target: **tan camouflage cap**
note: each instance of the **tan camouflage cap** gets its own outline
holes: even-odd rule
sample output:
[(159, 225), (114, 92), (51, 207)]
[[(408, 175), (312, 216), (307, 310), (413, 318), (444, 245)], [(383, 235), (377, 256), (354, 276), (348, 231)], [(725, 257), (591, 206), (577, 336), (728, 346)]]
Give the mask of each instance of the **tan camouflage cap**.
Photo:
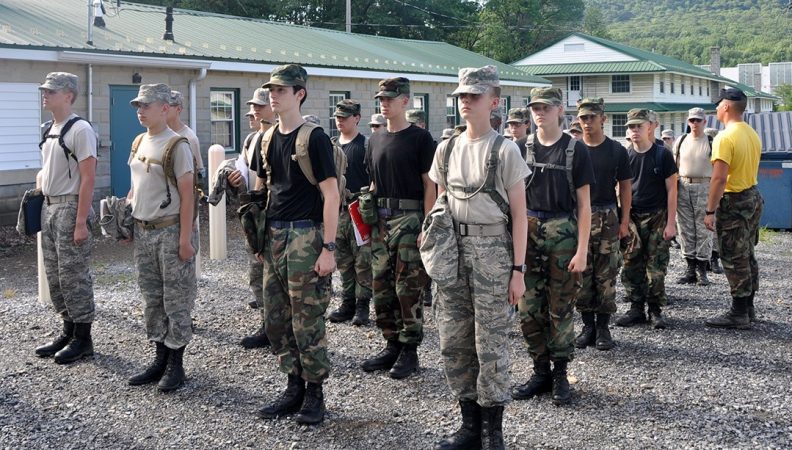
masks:
[(371, 121), (367, 124), (370, 125), (383, 125), (381, 126), (387, 125), (387, 119), (381, 114), (372, 114), (371, 119)]
[(171, 90), (169, 104), (172, 106), (183, 106), (183, 96), (181, 92), (173, 90)]
[(492, 110), (490, 116), (490, 120), (495, 120), (495, 119), (499, 121), (499, 123), (502, 122), (502, 116), (499, 108), (494, 110)]
[(137, 108), (141, 103), (145, 104), (158, 103), (156, 102), (170, 104), (171, 96), (171, 90), (168, 85), (160, 83), (161, 84), (145, 84), (140, 86), (138, 96), (131, 100), (130, 103), (132, 106)]
[(667, 138), (672, 139), (674, 138), (674, 131), (669, 129), (668, 129), (661, 131), (661, 138), (663, 139)]
[(319, 117), (315, 115), (304, 115), (303, 118), (306, 122), (309, 122), (317, 125), (321, 125), (321, 121)]
[(253, 117), (255, 115), (253, 111), (252, 110), (248, 110), (250, 111), (246, 112), (245, 117)]
[(43, 84), (39, 86), (39, 89), (44, 90), (67, 91), (72, 92), (76, 97), (78, 94), (78, 84), (79, 78), (73, 74), (65, 72), (52, 72), (47, 75)]
[(651, 123), (655, 123), (658, 122), (658, 117), (657, 113), (653, 110), (648, 110), (648, 116), (649, 120)]
[(269, 95), (269, 89), (263, 88), (257, 88), (254, 93), (252, 98), (245, 103), (248, 105), (255, 104), (261, 106), (265, 106), (270, 104)]
[(528, 106), (535, 104), (546, 104), (556, 106), (561, 106), (563, 103), (563, 95), (561, 89), (549, 87), (551, 88), (532, 88), (530, 95), (530, 101)]
[(602, 114), (605, 110), (605, 106), (604, 99), (600, 98), (585, 98), (579, 103), (578, 108), (578, 116), (587, 115), (595, 115)]
[(407, 121), (411, 123), (426, 122), (426, 116), (424, 110), (414, 109), (410, 109), (405, 112), (405, 116)]
[(628, 111), (627, 116), (627, 121), (625, 125), (639, 125), (639, 124), (652, 122), (650, 118), (650, 110), (634, 108)]
[(492, 65), (488, 65), (480, 68), (463, 68), (458, 71), (459, 85), (451, 95), (456, 96), (462, 94), (475, 94), (479, 95), (487, 92), (492, 88), (500, 86), (497, 67)]
[(266, 83), (262, 85), (262, 88), (268, 88), (271, 86), (295, 86), (306, 87), (308, 75), (306, 71), (302, 66), (295, 64), (287, 64), (274, 68), (270, 75), (270, 80)]
[(444, 128), (441, 137), (442, 140), (444, 140), (448, 139), (452, 137), (454, 133), (454, 129), (452, 128)]
[(335, 111), (333, 116), (340, 117), (360, 116), (361, 107), (360, 103), (354, 100), (349, 99), (345, 99), (337, 103)]
[(530, 119), (530, 113), (527, 108), (511, 108), (508, 112), (508, 114), (506, 123), (520, 123), (525, 124), (529, 123)]
[(402, 95), (409, 96), (410, 92), (410, 82), (407, 78), (401, 77), (394, 78), (385, 79), (379, 82), (379, 91), (375, 94), (374, 98), (386, 97), (390, 98), (394, 98)]
[(699, 107), (693, 107), (695, 108), (691, 108), (688, 112), (688, 120), (691, 119), (695, 119), (706, 120), (706, 115), (704, 109), (703, 109)]

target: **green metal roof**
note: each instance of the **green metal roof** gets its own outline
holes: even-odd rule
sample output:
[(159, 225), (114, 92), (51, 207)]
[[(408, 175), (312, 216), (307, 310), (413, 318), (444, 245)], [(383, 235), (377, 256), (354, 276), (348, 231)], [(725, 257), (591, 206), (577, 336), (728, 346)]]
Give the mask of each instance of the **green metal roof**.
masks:
[(780, 101), (782, 99), (779, 97), (762, 91), (758, 91), (753, 88), (754, 87), (730, 80), (730, 82), (726, 83), (729, 86), (734, 87), (741, 90), (745, 93), (748, 98), (763, 98), (772, 100), (776, 101)]
[(690, 108), (698, 107), (710, 112), (715, 110), (715, 105), (712, 103), (668, 103), (646, 102), (638, 102), (634, 103), (605, 103), (605, 113), (625, 113), (634, 108), (654, 110), (656, 112), (687, 112)]
[(664, 71), (664, 68), (652, 62), (642, 61), (626, 61), (624, 62), (577, 63), (571, 64), (558, 64), (530, 65), (516, 66), (533, 74), (542, 76), (565, 75), (583, 75), (631, 73), (652, 72), (657, 72)]
[(415, 73), (456, 77), (461, 67), (478, 67), (490, 64), (497, 65), (502, 80), (541, 84), (550, 84), (545, 80), (509, 65), (443, 42), (410, 40), (349, 33), (282, 23), (178, 9), (174, 9), (174, 42), (162, 40), (165, 27), (165, 8), (124, 2), (118, 15), (104, 17), (106, 28), (94, 27), (93, 46), (87, 45), (87, 9), (85, 0), (0, 0), (0, 47), (58, 50), (72, 50), (119, 54), (274, 64), (297, 63), (309, 66), (397, 73)]

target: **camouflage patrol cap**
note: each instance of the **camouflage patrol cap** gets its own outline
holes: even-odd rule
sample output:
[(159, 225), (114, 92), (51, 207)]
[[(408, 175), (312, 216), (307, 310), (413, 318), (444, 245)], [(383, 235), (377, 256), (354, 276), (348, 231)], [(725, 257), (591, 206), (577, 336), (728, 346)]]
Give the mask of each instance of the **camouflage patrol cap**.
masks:
[(413, 123), (426, 122), (426, 116), (424, 110), (414, 109), (410, 109), (405, 112), (405, 117), (408, 122)]
[(507, 120), (506, 123), (520, 123), (525, 124), (529, 123), (530, 119), (530, 113), (527, 108), (511, 108), (508, 112)]
[(74, 96), (78, 95), (78, 77), (73, 74), (65, 72), (52, 72), (47, 75), (43, 84), (39, 86), (39, 90), (44, 90), (67, 91), (72, 92)]
[(348, 99), (344, 99), (336, 104), (334, 116), (346, 118), (352, 116), (360, 116), (361, 107), (360, 103), (354, 100)]
[(668, 138), (673, 139), (674, 137), (674, 131), (670, 129), (666, 129), (661, 132), (661, 138), (664, 139)]
[(691, 108), (688, 112), (688, 119), (695, 119), (706, 120), (706, 117), (705, 110), (699, 107), (693, 107), (695, 108)]
[(463, 68), (458, 71), (459, 85), (451, 95), (456, 96), (462, 94), (474, 94), (478, 95), (486, 93), (492, 88), (500, 86), (497, 67), (492, 65), (488, 65), (480, 68)]
[(140, 86), (138, 96), (131, 100), (130, 103), (132, 106), (137, 108), (141, 103), (144, 104), (158, 103), (170, 104), (171, 96), (171, 90), (168, 85), (160, 83), (158, 84), (145, 84)]
[(181, 92), (173, 90), (171, 90), (170, 95), (170, 99), (169, 104), (172, 106), (183, 106), (183, 96)]
[(246, 112), (245, 117), (253, 117), (255, 115), (253, 111), (249, 110), (250, 111)]
[(252, 98), (245, 103), (249, 105), (253, 104), (261, 106), (265, 106), (270, 104), (269, 95), (269, 89), (265, 88), (257, 88), (254, 93)]
[(382, 126), (387, 125), (387, 119), (381, 114), (373, 114), (371, 117), (371, 121), (367, 124), (370, 125), (378, 125)]
[(556, 106), (561, 106), (563, 103), (563, 95), (561, 89), (549, 87), (550, 88), (535, 88), (531, 89), (529, 106), (536, 104), (546, 104)]
[(569, 129), (570, 134), (572, 132), (583, 133), (583, 130), (581, 125), (579, 121), (574, 121), (570, 124)]
[(306, 122), (309, 122), (317, 125), (321, 125), (319, 116), (314, 115), (304, 115), (303, 118)]
[(398, 77), (392, 78), (385, 79), (379, 82), (379, 91), (375, 94), (374, 98), (378, 98), (382, 97), (393, 98), (403, 95), (408, 96), (410, 93), (410, 83), (409, 79), (402, 77)]
[(657, 113), (653, 110), (648, 110), (648, 116), (649, 120), (651, 123), (655, 123), (658, 122), (658, 117)]
[(295, 86), (306, 87), (308, 75), (306, 71), (302, 66), (295, 64), (288, 64), (275, 67), (270, 75), (270, 80), (266, 83), (262, 85), (262, 88), (268, 88), (271, 86), (287, 86), (285, 87)]
[(445, 140), (451, 138), (454, 134), (454, 129), (452, 128), (444, 128), (441, 137), (442, 140)]
[(652, 122), (650, 118), (650, 110), (634, 108), (628, 111), (627, 116), (627, 121), (625, 125), (639, 125), (645, 123)]
[(604, 99), (600, 98), (585, 98), (579, 103), (578, 108), (578, 116), (587, 115), (593, 115), (602, 114), (605, 110)]

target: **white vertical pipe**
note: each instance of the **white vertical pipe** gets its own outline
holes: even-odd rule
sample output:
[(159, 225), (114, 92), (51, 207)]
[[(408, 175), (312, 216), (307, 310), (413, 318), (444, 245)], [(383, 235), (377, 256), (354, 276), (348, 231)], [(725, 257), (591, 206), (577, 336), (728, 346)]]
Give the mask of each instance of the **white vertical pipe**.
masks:
[[(209, 217), (210, 259), (226, 259), (227, 255), (226, 211), (226, 197), (224, 196), (217, 206), (209, 205)], [(209, 192), (213, 191), (216, 180), (214, 176), (218, 168), (222, 163), (225, 157), (225, 149), (220, 144), (213, 144), (208, 151), (208, 171), (207, 175), (210, 179), (210, 183)]]

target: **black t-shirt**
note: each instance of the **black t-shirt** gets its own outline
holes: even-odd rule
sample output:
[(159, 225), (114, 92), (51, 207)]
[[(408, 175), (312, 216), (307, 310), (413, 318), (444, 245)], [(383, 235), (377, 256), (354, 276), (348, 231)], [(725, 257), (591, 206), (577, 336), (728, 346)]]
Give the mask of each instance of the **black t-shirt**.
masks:
[(345, 175), (346, 179), (346, 187), (350, 192), (355, 193), (359, 192), (361, 188), (370, 184), (369, 176), (365, 162), (366, 149), (365, 146), (365, 138), (362, 134), (358, 134), (352, 141), (341, 145), (342, 148), (347, 158), (348, 163)]
[[(632, 146), (628, 150), (628, 159), (633, 174), (632, 193), (632, 211), (638, 213), (655, 211), (667, 207), (667, 193), (665, 180), (677, 172), (672, 153), (663, 146), (653, 145), (647, 152), (641, 153), (636, 152)], [(662, 166), (656, 170), (657, 164), (657, 152), (662, 152)]]
[(607, 137), (604, 142), (595, 147), (591, 147), (587, 146), (594, 170), (596, 182), (591, 188), (591, 202), (592, 206), (603, 206), (611, 204), (615, 204), (617, 200), (615, 188), (616, 184), (620, 181), (628, 180), (632, 178), (632, 172), (629, 164), (627, 150), (619, 143)]
[[(530, 167), (533, 173), (528, 176), (527, 182), (530, 183), (526, 190), (526, 200), (528, 209), (547, 212), (575, 212), (575, 200), (576, 192), (570, 193), (567, 175), (565, 170)], [(583, 143), (575, 142), (572, 170), (573, 183), (576, 189), (595, 183), (595, 177), (589, 153)], [(536, 163), (548, 163), (564, 167), (566, 163), (566, 149), (572, 137), (564, 133), (559, 141), (548, 147), (542, 145), (534, 138), (534, 155)]]
[[(292, 221), (309, 219), (318, 222), (323, 222), (323, 203), (319, 187), (310, 184), (303, 174), (297, 161), (292, 158), (296, 151), (295, 146), (298, 132), (300, 127), (288, 134), (283, 134), (276, 130), (273, 134), (269, 148), (268, 161), (272, 169), (272, 177), (270, 189), (270, 199), (266, 217), (275, 220)], [(319, 183), (328, 178), (336, 177), (331, 141), (321, 128), (318, 127), (311, 132), (308, 145), (308, 151), (315, 178)], [(258, 176), (266, 179), (266, 171), (261, 163), (261, 152), (257, 152), (250, 168), (256, 171)]]
[(429, 132), (415, 125), (411, 125), (407, 128), (396, 133), (386, 132), (375, 134), (370, 138), (366, 156), (366, 162), (371, 178), (376, 183), (377, 197), (423, 200), (424, 190), (421, 175), (429, 172), (434, 155), (435, 149), (433, 138)]

